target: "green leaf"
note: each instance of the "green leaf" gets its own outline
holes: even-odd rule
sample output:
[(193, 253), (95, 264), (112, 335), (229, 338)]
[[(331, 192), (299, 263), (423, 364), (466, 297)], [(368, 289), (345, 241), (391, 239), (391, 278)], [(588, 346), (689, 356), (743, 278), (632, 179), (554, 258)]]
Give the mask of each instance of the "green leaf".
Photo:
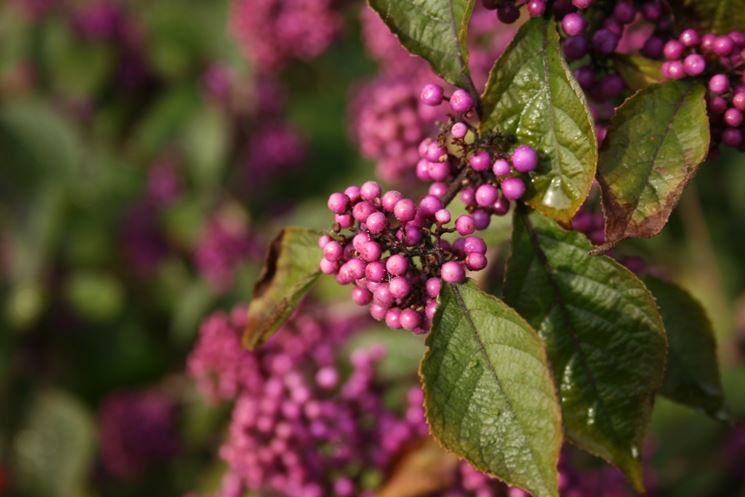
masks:
[(428, 61), (435, 72), (451, 83), (477, 95), (468, 68), (467, 34), (469, 21), (474, 8), (475, 0), (369, 0), (370, 5), (398, 38), (404, 47), (412, 53), (422, 57)]
[(607, 222), (606, 237), (609, 246), (629, 237), (652, 237), (663, 228), (685, 187), (707, 155), (709, 146), (709, 124), (704, 96), (706, 91), (704, 85), (673, 81), (664, 84), (649, 86), (628, 99), (616, 112), (601, 151), (598, 179), (602, 189), (603, 207)]
[(695, 22), (705, 29), (721, 35), (726, 34), (732, 31), (745, 31), (745, 0), (673, 0), (672, 4), (677, 15), (680, 11), (679, 7), (687, 8), (688, 12), (685, 13), (684, 18)]
[(615, 68), (629, 87), (633, 90), (638, 90), (646, 87), (650, 85), (664, 82), (661, 72), (662, 63), (658, 61), (641, 56), (618, 54), (613, 59)]
[(643, 488), (640, 450), (656, 393), (663, 384), (666, 348), (663, 323), (654, 300), (642, 282), (628, 270), (608, 257), (588, 255), (592, 245), (583, 234), (564, 230), (556, 223), (537, 213), (529, 214), (521, 209), (515, 215), (512, 253), (505, 281), (505, 300), (530, 322), (545, 339), (562, 403), (564, 424), (567, 437), (580, 447), (620, 467), (638, 489)]
[(723, 393), (718, 366), (715, 337), (711, 323), (702, 305), (684, 289), (674, 283), (647, 276), (644, 281), (655, 297), (660, 309), (665, 326), (669, 345), (665, 383), (661, 393), (673, 400), (700, 409), (717, 418), (722, 419), (726, 418)]
[(279, 235), (273, 240), (260, 277), (254, 288), (253, 297), (248, 310), (248, 319), (243, 338), (243, 344), (252, 350), (270, 337), (289, 317), (320, 274), (319, 265), (322, 254), (317, 242), (321, 233), (297, 227), (288, 227), (281, 231)]
[(457, 286), (445, 284), (440, 295), (440, 305), (426, 343), (428, 348), (421, 365), (427, 417), (432, 433), (444, 447), (465, 458), (481, 471), (496, 476), (511, 485), (525, 489), (535, 497), (558, 497), (557, 466), (562, 440), (560, 409), (548, 366), (544, 344), (531, 326), (512, 309), (496, 298), (481, 291), (472, 283)]
[(593, 125), (582, 90), (574, 79), (562, 55), (555, 23), (541, 18), (533, 18), (522, 27), (506, 51), (493, 67), (482, 98), (483, 112), (481, 135), (495, 132), (515, 136), (520, 143), (527, 143), (538, 151), (541, 159), (537, 172), (531, 175), (532, 184), (526, 196), (527, 203), (541, 212), (559, 221), (568, 222), (588, 196), (596, 170), (597, 158), (597, 146)]
[(14, 443), (17, 476), (24, 493), (44, 497), (70, 497), (83, 495), (85, 482), (92, 465), (94, 452), (94, 425), (90, 415), (74, 398), (60, 392), (46, 391), (38, 395), (32, 407), (26, 424), (16, 437)]

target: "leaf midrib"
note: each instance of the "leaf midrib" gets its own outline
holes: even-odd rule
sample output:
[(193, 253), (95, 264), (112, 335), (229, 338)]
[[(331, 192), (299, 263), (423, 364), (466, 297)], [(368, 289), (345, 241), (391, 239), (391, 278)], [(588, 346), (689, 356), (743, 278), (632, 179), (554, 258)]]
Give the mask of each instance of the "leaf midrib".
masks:
[[(524, 441), (530, 452), (534, 464), (536, 468), (540, 467), (540, 461), (537, 456), (532, 444), (528, 443), (529, 438), (521, 421), (509, 397), (506, 393), (498, 375), (493, 365), (487, 352), (486, 345), (482, 340), (477, 328), (457, 286), (453, 285), (451, 288), (458, 305), (463, 311), (465, 318), (475, 337), (483, 356), (486, 358), (486, 362), (493, 377), (498, 386), (500, 393), (501, 391), (510, 411), (513, 415), (522, 435)], [(536, 471), (540, 476), (544, 492), (548, 492), (548, 485), (543, 476), (542, 471)]]

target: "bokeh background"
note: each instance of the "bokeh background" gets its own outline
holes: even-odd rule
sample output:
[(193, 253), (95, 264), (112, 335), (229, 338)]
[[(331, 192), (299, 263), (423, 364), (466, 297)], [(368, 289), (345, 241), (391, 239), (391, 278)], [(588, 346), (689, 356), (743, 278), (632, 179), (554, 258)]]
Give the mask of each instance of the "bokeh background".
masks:
[[(200, 324), (210, 313), (249, 301), (268, 241), (286, 224), (323, 229), (329, 223), (324, 201), (330, 191), (373, 177), (413, 192), (409, 154), (437, 116), (422, 114), (415, 98), (422, 83), (434, 79), (427, 66), (403, 53), (361, 1), (199, 0), (0, 0), (0, 496), (175, 496), (212, 491), (225, 468), (216, 454), (229, 416), (229, 406), (212, 404), (199, 395), (186, 370), (186, 359), (197, 338)], [(647, 449), (654, 495), (745, 497), (745, 427), (736, 427), (745, 407), (745, 156), (725, 150), (722, 156), (704, 165), (663, 234), (654, 239), (627, 243), (621, 249), (681, 283), (705, 304), (716, 331), (732, 425), (659, 399)], [(478, 11), (472, 29), (474, 75), (479, 82), (515, 30)], [(363, 340), (395, 342), (390, 368), (413, 382), (422, 341), (370, 325)], [(316, 301), (346, 309), (348, 292), (325, 280), (313, 294)], [(491, 235), (496, 243), (505, 241), (509, 232), (496, 226)], [(280, 17), (276, 5), (291, 4)]]

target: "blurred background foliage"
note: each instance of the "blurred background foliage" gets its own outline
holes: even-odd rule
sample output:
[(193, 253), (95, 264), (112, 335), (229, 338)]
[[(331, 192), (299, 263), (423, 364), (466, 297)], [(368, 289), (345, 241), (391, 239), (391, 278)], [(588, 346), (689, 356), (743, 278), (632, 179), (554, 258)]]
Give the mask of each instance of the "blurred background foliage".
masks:
[[(68, 2), (64, 8), (44, 0), (3, 0), (0, 9), (0, 495), (69, 497), (74, 496), (177, 495), (210, 487), (222, 470), (214, 457), (227, 411), (207, 405), (184, 375), (184, 360), (207, 313), (249, 300), (267, 241), (286, 223), (322, 228), (329, 222), (324, 207), (328, 192), (372, 175), (374, 165), (361, 159), (347, 127), (352, 89), (375, 73), (375, 64), (365, 55), (359, 35), (358, 2), (343, 2), (344, 31), (329, 50), (311, 63), (295, 62), (268, 77), (256, 75), (227, 30), (229, 6), (224, 0), (137, 0), (113, 2)], [(745, 158), (732, 152), (705, 164), (664, 233), (654, 239), (626, 243), (622, 251), (643, 256), (652, 266), (682, 283), (706, 305), (718, 335), (726, 392), (733, 419), (743, 419), (745, 408)], [(661, 399), (657, 405), (649, 452), (660, 495), (737, 497), (726, 450), (733, 437), (728, 427)], [(110, 395), (155, 389), (171, 400), (177, 411), (179, 448), (159, 463), (132, 474), (115, 475), (101, 463), (100, 411)], [(376, 330), (359, 339), (401, 341), (383, 372), (408, 376), (415, 370), (422, 343), (404, 335)], [(78, 14), (98, 7), (114, 9), (113, 21), (85, 23)], [(332, 301), (346, 291), (324, 280), (315, 298)], [(267, 153), (257, 153), (266, 130), (277, 132)], [(494, 229), (496, 239), (507, 239)]]

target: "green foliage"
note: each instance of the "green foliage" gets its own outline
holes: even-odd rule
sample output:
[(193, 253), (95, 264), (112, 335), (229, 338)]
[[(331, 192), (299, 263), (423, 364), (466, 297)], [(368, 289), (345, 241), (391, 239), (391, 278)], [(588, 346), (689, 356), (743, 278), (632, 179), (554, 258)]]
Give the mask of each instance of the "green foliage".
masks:
[(424, 388), (427, 419), (433, 434), (444, 447), (469, 460), (474, 466), (511, 484), (525, 489), (536, 497), (558, 497), (557, 466), (562, 439), (560, 409), (549, 371), (544, 344), (531, 326), (512, 309), (496, 298), (482, 292), (472, 283), (457, 286), (445, 284), (441, 292), (439, 308), (426, 343), (428, 348), (420, 368)]
[(639, 490), (643, 487), (640, 454), (655, 395), (662, 385), (665, 365), (666, 344), (663, 323), (654, 300), (642, 282), (624, 267), (607, 257), (589, 255), (592, 245), (582, 234), (564, 230), (555, 223), (537, 213), (529, 214), (520, 209), (515, 215), (512, 254), (506, 275), (505, 298), (545, 339), (562, 405), (565, 430), (568, 438), (582, 448), (619, 466)]
[(526, 197), (527, 203), (544, 214), (563, 222), (568, 222), (586, 199), (595, 175), (597, 159), (597, 148), (593, 125), (582, 90), (574, 79), (562, 55), (555, 23), (535, 17), (522, 27), (506, 51), (498, 60), (492, 70), (483, 95), (481, 134), (496, 132), (515, 136), (520, 143), (527, 143), (539, 152), (540, 163)]
[(85, 479), (93, 461), (94, 449), (94, 427), (92, 418), (79, 403), (67, 395), (56, 391), (45, 390), (39, 393), (33, 405), (25, 426), (18, 434), (15, 441), (16, 471), (22, 487), (32, 495), (43, 497), (76, 497), (84, 494)]
[(427, 60), (436, 72), (448, 81), (475, 94), (468, 67), (468, 49), (466, 44), (469, 20), (476, 0), (369, 0), (371, 7), (376, 10), (382, 19), (410, 52)]
[(656, 235), (665, 225), (683, 190), (707, 155), (709, 147), (709, 129), (703, 85), (672, 81), (664, 84), (649, 86), (626, 101), (616, 112), (601, 152), (598, 178), (603, 191), (603, 207), (607, 222), (606, 231), (607, 244), (613, 244), (627, 237), (648, 237)]
[(243, 339), (244, 345), (252, 349), (264, 342), (286, 321), (320, 274), (318, 264), (322, 256), (318, 243), (320, 233), (301, 228), (287, 227), (273, 241), (266, 259), (262, 273), (254, 288), (253, 297), (248, 310), (248, 319)]
[(643, 279), (656, 299), (664, 322), (669, 344), (665, 383), (661, 393), (678, 402), (700, 409), (717, 418), (725, 418), (724, 401), (717, 357), (716, 343), (711, 323), (702, 305), (684, 289), (673, 283), (650, 276)]
[(614, 67), (632, 90), (639, 90), (653, 84), (664, 82), (661, 71), (662, 63), (658, 61), (637, 55), (619, 55), (614, 56)]
[(727, 34), (732, 31), (745, 31), (745, 1), (741, 0), (672, 0), (671, 3), (675, 9), (676, 13), (680, 13), (681, 8), (685, 9), (683, 15), (678, 17), (694, 23), (719, 35)]

